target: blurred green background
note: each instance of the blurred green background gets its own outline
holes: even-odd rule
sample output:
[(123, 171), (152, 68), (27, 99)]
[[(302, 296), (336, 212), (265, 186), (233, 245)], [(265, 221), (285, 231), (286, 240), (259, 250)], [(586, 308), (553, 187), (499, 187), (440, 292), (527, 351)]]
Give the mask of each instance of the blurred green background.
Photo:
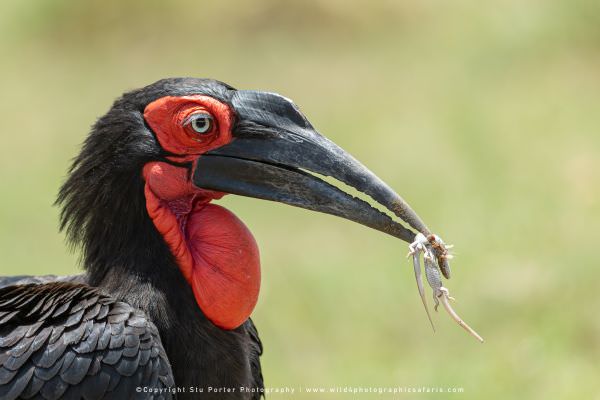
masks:
[[(260, 243), (264, 275), (261, 296), (254, 316), (266, 347), (263, 362), (267, 386), (403, 386), (464, 387), (464, 394), (401, 395), (397, 398), (540, 399), (600, 398), (600, 268), (598, 255), (600, 218), (600, 2), (596, 1), (385, 1), (306, 0), (302, 1), (128, 1), (3, 0), (0, 9), (1, 154), (0, 159), (0, 270), (2, 274), (77, 273), (77, 254), (70, 254), (57, 227), (57, 209), (51, 206), (69, 163), (92, 124), (121, 92), (170, 76), (215, 77), (239, 88), (275, 91), (293, 99), (320, 131), (357, 157), (402, 194), (435, 232), (457, 247), (452, 279), (447, 285), (458, 300), (456, 310), (486, 338), (486, 344), (477, 344), (443, 314), (434, 315), (439, 330), (433, 334), (418, 298), (404, 243), (350, 222), (276, 204), (230, 196), (221, 202), (244, 220)], [(348, 395), (326, 395), (332, 399), (353, 397)], [(304, 393), (292, 398), (316, 398)]]

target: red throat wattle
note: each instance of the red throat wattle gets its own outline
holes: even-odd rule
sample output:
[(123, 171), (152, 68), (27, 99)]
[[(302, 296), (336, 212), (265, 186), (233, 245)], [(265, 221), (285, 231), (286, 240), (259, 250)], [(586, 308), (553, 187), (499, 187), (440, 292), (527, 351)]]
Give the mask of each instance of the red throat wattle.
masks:
[(221, 197), (222, 193), (200, 192), (192, 188), (187, 194), (170, 200), (158, 197), (165, 192), (181, 194), (182, 186), (177, 178), (179, 174), (185, 175), (186, 170), (164, 163), (150, 163), (144, 169), (146, 183), (145, 192), (148, 212), (156, 227), (164, 238), (176, 260), (182, 273), (192, 288), (198, 305), (209, 320), (219, 327), (226, 329), (234, 329), (241, 325), (250, 315), (257, 301), (260, 285), (260, 265), (258, 247), (252, 234), (239, 218), (223, 207), (209, 203), (212, 199)]
[[(221, 206), (210, 204), (211, 200), (222, 198), (224, 193), (196, 189), (189, 180), (187, 168), (175, 166), (165, 162), (150, 162), (144, 168), (146, 206), (149, 216), (169, 247), (183, 275), (192, 288), (197, 303), (206, 317), (216, 325), (225, 329), (235, 329), (247, 320), (257, 302), (260, 285), (260, 264), (258, 247), (252, 234), (239, 218)], [(228, 107), (213, 99), (202, 96), (162, 98), (148, 105), (143, 116), (153, 129), (162, 147), (175, 154), (178, 161), (189, 161), (206, 151), (230, 141), (231, 117)], [(214, 136), (186, 142), (188, 133), (180, 123), (189, 112), (200, 108), (210, 112), (218, 120)], [(186, 149), (185, 153), (176, 150)]]

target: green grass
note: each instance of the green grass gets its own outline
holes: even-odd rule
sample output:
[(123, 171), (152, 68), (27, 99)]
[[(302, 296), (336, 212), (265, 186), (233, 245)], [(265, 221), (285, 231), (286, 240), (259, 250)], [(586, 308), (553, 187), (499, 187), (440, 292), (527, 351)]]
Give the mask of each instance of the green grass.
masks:
[[(69, 253), (57, 228), (57, 210), (51, 206), (67, 167), (91, 125), (121, 92), (170, 76), (216, 77), (240, 88), (276, 91), (294, 99), (320, 131), (357, 157), (404, 196), (430, 226), (457, 248), (452, 280), (447, 283), (458, 301), (456, 308), (487, 340), (481, 346), (441, 314), (434, 316), (439, 330), (433, 335), (420, 304), (403, 243), (347, 221), (261, 201), (228, 197), (221, 202), (245, 221), (259, 242), (264, 274), (261, 297), (254, 316), (266, 346), (263, 362), (267, 386), (464, 386), (463, 395), (421, 394), (416, 398), (598, 398), (600, 346), (598, 241), (600, 241), (600, 6), (591, 1), (500, 1), (492, 5), (474, 1), (451, 2), (319, 1), (198, 2), (179, 0), (173, 2), (36, 0), (27, 2), (7, 0), (0, 7), (1, 144), (0, 171), (0, 271), (3, 275), (77, 272), (77, 255)], [(332, 399), (353, 397), (348, 395), (327, 395)], [(304, 393), (292, 398), (318, 398)]]

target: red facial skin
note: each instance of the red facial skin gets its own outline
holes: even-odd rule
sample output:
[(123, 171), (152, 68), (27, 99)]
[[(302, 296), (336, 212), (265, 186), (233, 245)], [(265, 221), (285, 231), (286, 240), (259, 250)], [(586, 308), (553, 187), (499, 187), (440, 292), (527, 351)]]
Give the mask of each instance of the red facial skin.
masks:
[[(231, 212), (220, 206), (209, 204), (212, 200), (221, 198), (225, 193), (197, 189), (192, 183), (187, 168), (179, 167), (163, 162), (151, 162), (144, 166), (146, 204), (148, 213), (170, 249), (184, 277), (191, 286), (198, 305), (209, 320), (223, 329), (235, 329), (249, 317), (257, 301), (260, 285), (260, 265), (258, 247), (248, 228)], [(162, 148), (173, 154), (169, 159), (178, 162), (193, 162), (205, 152), (227, 144), (232, 140), (231, 130), (234, 116), (228, 105), (208, 96), (196, 95), (180, 97), (163, 97), (149, 104), (144, 110), (144, 118), (155, 134)], [(214, 123), (212, 129), (206, 134), (197, 134), (188, 122), (191, 114), (202, 112), (212, 115)]]

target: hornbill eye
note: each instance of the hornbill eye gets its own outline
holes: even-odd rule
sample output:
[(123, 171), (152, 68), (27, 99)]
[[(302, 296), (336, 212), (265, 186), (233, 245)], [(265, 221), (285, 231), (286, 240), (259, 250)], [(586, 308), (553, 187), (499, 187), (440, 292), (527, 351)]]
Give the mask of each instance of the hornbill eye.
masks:
[(213, 127), (213, 117), (209, 114), (205, 112), (199, 112), (191, 115), (187, 120), (184, 125), (190, 126), (193, 131), (199, 134), (203, 135), (207, 134), (211, 132)]

